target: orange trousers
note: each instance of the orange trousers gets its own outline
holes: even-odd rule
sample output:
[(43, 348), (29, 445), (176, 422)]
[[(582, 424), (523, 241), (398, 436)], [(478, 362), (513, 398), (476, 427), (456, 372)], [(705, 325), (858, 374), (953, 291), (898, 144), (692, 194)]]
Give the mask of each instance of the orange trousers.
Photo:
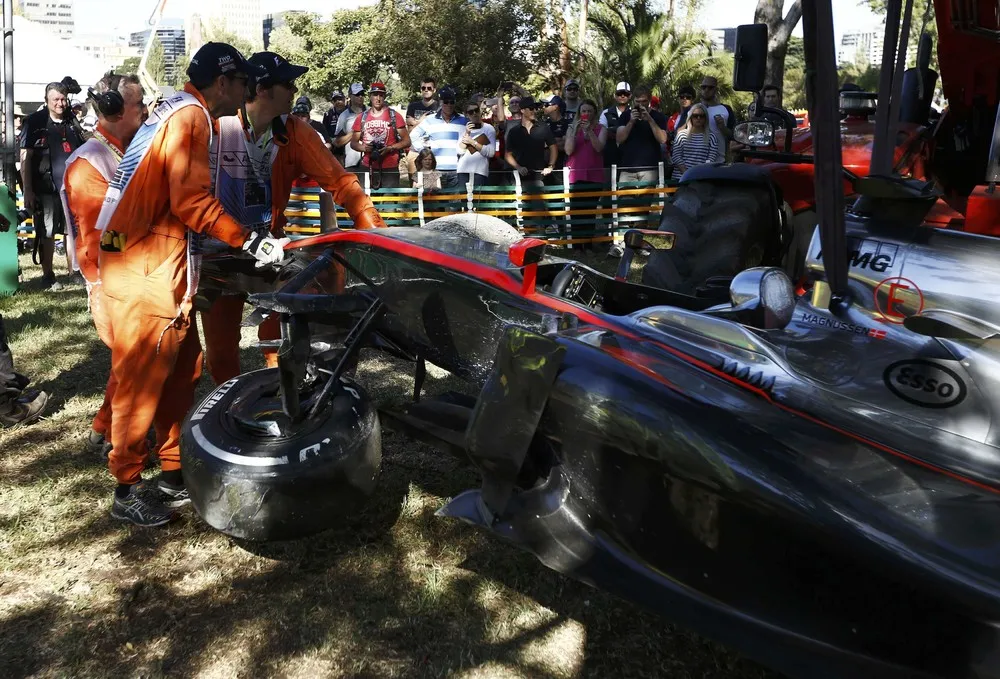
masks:
[[(89, 285), (88, 290), (88, 298), (90, 310), (99, 339), (110, 349), (113, 345), (113, 337), (106, 304), (99, 285)], [(92, 430), (105, 436), (106, 440), (110, 440), (110, 435), (112, 416), (112, 402), (117, 383), (113, 369), (109, 374), (103, 402), (92, 423)]]
[(186, 314), (173, 322), (161, 316), (148, 314), (141, 296), (134, 300), (117, 300), (104, 296), (103, 301), (107, 303), (113, 329), (112, 372), (118, 383), (112, 402), (112, 450), (109, 456), (109, 469), (119, 483), (132, 484), (139, 482), (148, 454), (145, 438), (152, 424), (156, 430), (162, 471), (176, 470), (181, 468), (179, 446), (181, 422), (192, 407), (196, 385), (202, 370), (202, 353), (193, 314)]
[[(243, 296), (223, 295), (216, 300), (208, 311), (201, 314), (203, 331), (205, 336), (205, 356), (208, 370), (214, 382), (219, 385), (241, 374), (240, 353), (239, 345), (244, 305)], [(277, 314), (273, 314), (258, 327), (258, 339), (263, 340), (280, 339), (280, 322)], [(267, 367), (277, 367), (277, 349), (265, 348), (263, 352)]]

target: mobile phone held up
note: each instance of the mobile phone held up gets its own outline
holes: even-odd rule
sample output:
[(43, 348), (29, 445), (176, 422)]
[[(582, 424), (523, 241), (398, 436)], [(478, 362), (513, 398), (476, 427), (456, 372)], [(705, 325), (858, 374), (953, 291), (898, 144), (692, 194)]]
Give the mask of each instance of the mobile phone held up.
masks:
[(590, 118), (590, 113), (588, 112), (584, 112), (580, 114), (580, 117), (581, 121), (588, 121)]

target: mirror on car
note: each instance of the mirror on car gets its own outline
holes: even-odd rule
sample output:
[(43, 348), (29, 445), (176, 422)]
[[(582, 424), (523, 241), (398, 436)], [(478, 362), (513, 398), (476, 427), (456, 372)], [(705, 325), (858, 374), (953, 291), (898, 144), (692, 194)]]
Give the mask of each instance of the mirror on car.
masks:
[(734, 62), (733, 89), (738, 91), (759, 92), (765, 84), (768, 40), (768, 33), (766, 24), (749, 24), (737, 26)]
[(773, 145), (774, 135), (774, 130), (770, 123), (765, 121), (754, 121), (738, 124), (734, 130), (734, 141), (752, 147), (766, 147)]
[(793, 318), (796, 301), (795, 290), (790, 278), (782, 269), (775, 267), (754, 267), (738, 273), (732, 280), (730, 287), (730, 304), (713, 307), (702, 313), (727, 319), (747, 326), (764, 330), (784, 329)]

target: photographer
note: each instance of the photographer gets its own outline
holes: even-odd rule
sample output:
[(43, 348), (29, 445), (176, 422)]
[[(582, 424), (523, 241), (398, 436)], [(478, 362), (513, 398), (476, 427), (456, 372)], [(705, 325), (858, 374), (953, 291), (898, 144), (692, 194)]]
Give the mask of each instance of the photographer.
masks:
[[(21, 173), (24, 190), (24, 207), (32, 214), (34, 229), (36, 251), (40, 254), (40, 263), (43, 271), (42, 282), (44, 289), (59, 290), (63, 287), (56, 279), (53, 264), (56, 234), (63, 234), (65, 230), (65, 219), (58, 192), (62, 185), (67, 159), (85, 141), (69, 110), (68, 89), (64, 83), (54, 82), (47, 85), (45, 91), (45, 107), (27, 117), (22, 127), (19, 144), (24, 151)], [(70, 269), (70, 252), (67, 248), (67, 265)]]
[(659, 179), (658, 164), (662, 159), (661, 145), (667, 142), (667, 122), (663, 114), (658, 111), (650, 109), (650, 91), (648, 87), (641, 86), (636, 88), (632, 107), (624, 112), (619, 118), (619, 126), (616, 132), (616, 139), (620, 153), (620, 167), (619, 182), (631, 182), (654, 183)]
[(351, 148), (363, 154), (361, 164), (363, 169), (367, 169), (372, 174), (372, 188), (397, 188), (399, 184), (399, 152), (410, 147), (410, 139), (403, 117), (386, 106), (386, 88), (382, 82), (374, 82), (369, 89), (371, 106), (354, 120)]

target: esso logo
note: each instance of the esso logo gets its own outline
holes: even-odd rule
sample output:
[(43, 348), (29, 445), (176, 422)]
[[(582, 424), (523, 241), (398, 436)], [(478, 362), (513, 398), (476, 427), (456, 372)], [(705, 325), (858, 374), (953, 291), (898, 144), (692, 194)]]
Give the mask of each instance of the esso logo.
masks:
[(951, 369), (932, 361), (913, 359), (894, 363), (885, 370), (883, 377), (886, 386), (898, 397), (914, 405), (927, 408), (947, 408), (955, 406), (963, 401), (967, 393), (967, 388), (960, 375)]

